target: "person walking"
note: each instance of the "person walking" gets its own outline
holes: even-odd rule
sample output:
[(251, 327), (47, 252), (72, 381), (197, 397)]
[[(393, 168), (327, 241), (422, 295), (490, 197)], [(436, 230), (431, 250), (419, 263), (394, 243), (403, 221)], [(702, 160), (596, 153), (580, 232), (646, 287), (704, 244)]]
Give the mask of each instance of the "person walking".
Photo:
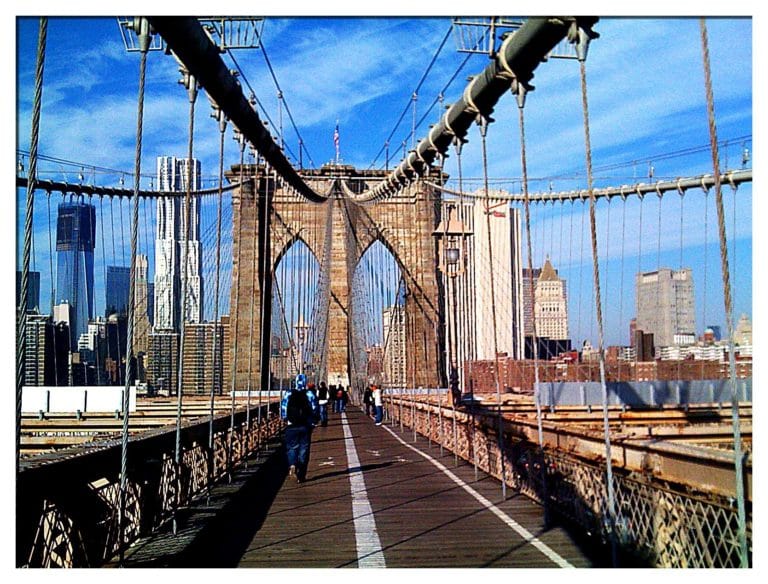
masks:
[(363, 402), (365, 406), (365, 414), (370, 417), (371, 411), (374, 407), (371, 386), (367, 386), (365, 390), (363, 397)]
[(318, 393), (319, 414), (320, 424), (321, 426), (326, 427), (328, 423), (328, 411), (329, 393), (329, 389), (324, 381), (320, 383)]
[(349, 395), (348, 390), (343, 387), (343, 385), (338, 385), (339, 389), (341, 393), (341, 405), (340, 412), (345, 412), (347, 403), (349, 398)]
[(313, 391), (315, 384), (306, 385), (306, 377), (302, 374), (298, 374), (291, 390), (285, 394), (281, 402), (281, 418), (286, 422), (285, 435), (285, 444), (287, 460), (289, 467), (289, 476), (295, 478), (297, 483), (302, 483), (306, 478), (307, 469), (310, 456), (311, 440), (312, 431), (318, 419), (319, 409), (316, 397)]
[(383, 407), (382, 392), (381, 388), (377, 386), (373, 386), (372, 395), (375, 413), (375, 425), (379, 426), (382, 424), (383, 416)]
[(343, 410), (343, 387), (340, 385), (336, 386), (333, 386), (334, 388), (335, 406), (334, 411), (336, 413), (341, 413)]
[(338, 408), (337, 404), (336, 395), (336, 385), (329, 385), (329, 398), (331, 410), (332, 413), (337, 413)]

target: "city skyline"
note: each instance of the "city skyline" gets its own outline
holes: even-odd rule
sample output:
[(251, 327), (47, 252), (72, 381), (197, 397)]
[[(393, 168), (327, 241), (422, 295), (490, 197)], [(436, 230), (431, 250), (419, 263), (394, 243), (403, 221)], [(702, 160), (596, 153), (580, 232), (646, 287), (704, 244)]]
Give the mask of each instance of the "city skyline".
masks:
[[(384, 18), (363, 20), (267, 18), (263, 34), (271, 59), (316, 167), (334, 157), (333, 129), (339, 117), (342, 157), (346, 163), (367, 165), (374, 157), (449, 24), (448, 18)], [(697, 18), (640, 19), (602, 18), (595, 29), (602, 35), (591, 44), (588, 62), (596, 186), (637, 182), (707, 172), (707, 151), (670, 157), (670, 153), (707, 145)], [(623, 288), (622, 313), (605, 313), (606, 344), (621, 342), (633, 309), (631, 263), (639, 264), (639, 271), (649, 271), (661, 265), (679, 267), (681, 253), (703, 285), (696, 285), (697, 328), (716, 323), (725, 328), (713, 198), (698, 191), (685, 195), (685, 223), (675, 227), (680, 197), (646, 197), (641, 215), (639, 200), (629, 196), (623, 212), (599, 200), (596, 213), (602, 275), (614, 306)], [(88, 32), (112, 49), (91, 55), (92, 79), (72, 79), (66, 61), (85, 58), (75, 50), (82, 19), (51, 19), (51, 45), (45, 73), (53, 88), (43, 93), (43, 117), (56, 129), (41, 135), (41, 152), (120, 169), (132, 169), (131, 129), (135, 124), (135, 104), (110, 105), (110, 119), (121, 119), (119, 140), (103, 137), (108, 147), (90, 147), (92, 138), (71, 134), (79, 125), (53, 122), (80, 118), (66, 83), (85, 89), (93, 99), (82, 105), (96, 119), (118, 89), (96, 75), (101, 71), (120, 72), (131, 84), (136, 74), (136, 59), (121, 47), (115, 19), (88, 19)], [(574, 63), (553, 60), (536, 71), (536, 91), (530, 93), (526, 110), (531, 190), (583, 188), (583, 170), (574, 169), (583, 158), (580, 119), (572, 99), (578, 88)], [(390, 85), (376, 92), (370, 103), (344, 104), (333, 94), (321, 107), (290, 75), (298, 48), (280, 40), (300, 38), (306, 31), (346, 38), (347, 46), (360, 45), (354, 63), (366, 56), (373, 64), (352, 72), (353, 78), (338, 80), (338, 73), (317, 60), (318, 78), (340, 83), (347, 93), (385, 59), (372, 40), (402, 45), (401, 39), (419, 32), (420, 44), (402, 56), (402, 66), (391, 68)], [(708, 19), (720, 138), (737, 140), (720, 152), (728, 167), (741, 166), (742, 146), (751, 151), (751, 67), (752, 24), (749, 18)], [(532, 206), (534, 267), (548, 254), (569, 284), (569, 307), (574, 342), (589, 338), (596, 345), (589, 237), (578, 245), (582, 205)], [(165, 129), (145, 136), (143, 167), (148, 178), (158, 155), (186, 152), (183, 116), (176, 116), (187, 96), (176, 84), (173, 65), (151, 53), (149, 72), (154, 94), (147, 106), (147, 126)], [(752, 186), (747, 182), (734, 197), (727, 186), (724, 191), (735, 314), (752, 314)], [(519, 174), (518, 161), (507, 143), (515, 134), (514, 105), (501, 102), (488, 137), (489, 149), (504, 153), (503, 164), (491, 158), (489, 168), (492, 186), (519, 193), (519, 179), (502, 179)], [(37, 19), (21, 18), (19, 23), (19, 146), (23, 151), (29, 134), (28, 123)], [(419, 118), (462, 57), (449, 42), (421, 90), (417, 111)], [(654, 75), (673, 75), (680, 83), (636, 87), (631, 100), (614, 95), (622, 69), (642, 67)], [(197, 110), (195, 156), (209, 169), (217, 168), (218, 130), (208, 127), (206, 107)], [(237, 53), (258, 96), (275, 94), (258, 53)], [(477, 137), (473, 130), (462, 160), (466, 190), (477, 188), (481, 173)], [(46, 242), (47, 232), (44, 204), (36, 208), (35, 241)], [(356, 124), (376, 120), (380, 140), (374, 140)], [(226, 165), (238, 160), (237, 144), (225, 139)], [(657, 47), (657, 35), (670, 35), (679, 40), (675, 47)], [(79, 167), (57, 169), (55, 178), (74, 180)], [(463, 72), (478, 71), (485, 57), (472, 56)], [(445, 166), (456, 188), (456, 157), (452, 154)], [(445, 91), (445, 101), (453, 100), (463, 85), (458, 82)], [(542, 241), (542, 233), (564, 233), (561, 243)], [(63, 145), (79, 144), (83, 156), (71, 157)], [(20, 201), (17, 226), (23, 222), (23, 190), (17, 190)], [(620, 245), (621, 213), (625, 213), (625, 246)], [(43, 272), (41, 304), (51, 287)], [(275, 120), (276, 104), (264, 97), (263, 102)], [(570, 220), (574, 223), (574, 247), (567, 239)], [(113, 204), (129, 216), (128, 201)], [(701, 227), (707, 202), (708, 233)], [(206, 174), (202, 184), (212, 187), (215, 178)], [(140, 226), (140, 239), (155, 238)], [(646, 105), (641, 109), (629, 107), (635, 99)], [(431, 115), (416, 132), (422, 136)], [(411, 132), (405, 123), (396, 134)], [(47, 263), (38, 245), (39, 263)], [(122, 175), (115, 173), (111, 179), (115, 185)]]

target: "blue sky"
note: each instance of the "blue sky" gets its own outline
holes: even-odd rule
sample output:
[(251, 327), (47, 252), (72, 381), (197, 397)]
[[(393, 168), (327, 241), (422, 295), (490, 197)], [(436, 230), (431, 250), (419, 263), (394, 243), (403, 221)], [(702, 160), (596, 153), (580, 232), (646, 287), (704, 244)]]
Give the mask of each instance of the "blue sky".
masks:
[[(264, 44), (289, 107), (316, 168), (334, 158), (333, 130), (338, 119), (343, 161), (367, 169), (381, 148), (451, 24), (449, 17), (422, 18), (268, 18), (263, 29)], [(597, 187), (646, 181), (650, 165), (656, 179), (711, 173), (711, 158), (705, 149), (683, 157), (667, 155), (708, 145), (699, 25), (697, 18), (602, 18), (594, 28), (601, 36), (592, 43), (587, 63), (592, 147)], [(125, 52), (115, 18), (71, 18), (50, 18), (39, 153), (84, 164), (100, 166), (127, 172), (133, 169), (138, 55)], [(643, 231), (639, 233), (639, 205), (631, 200), (622, 213), (621, 202), (598, 205), (599, 244), (608, 300), (607, 343), (626, 342), (626, 324), (634, 310), (634, 272), (662, 267), (692, 266), (697, 296), (697, 319), (724, 326), (713, 194), (706, 198), (698, 189), (685, 195), (682, 227), (677, 194), (666, 195), (661, 203), (661, 231), (658, 227), (659, 203), (654, 195), (643, 202)], [(578, 63), (553, 59), (538, 66), (526, 107), (526, 142), (531, 191), (585, 188), (584, 145)], [(721, 168), (740, 168), (742, 147), (752, 150), (752, 21), (747, 18), (717, 18), (707, 20), (719, 139), (733, 141), (721, 155)], [(596, 338), (592, 314), (591, 261), (587, 235), (582, 252), (567, 234), (571, 224), (580, 229), (583, 213), (581, 204), (534, 208), (534, 266), (548, 254), (568, 281), (573, 339)], [(149, 54), (142, 170), (147, 177), (153, 174), (157, 155), (186, 156), (188, 106), (173, 58), (159, 52)], [(736, 259), (731, 258), (736, 319), (742, 311), (752, 316), (752, 184), (745, 184), (734, 195), (729, 187), (724, 189), (727, 224)], [(519, 192), (519, 181), (502, 180), (520, 175), (517, 108), (510, 94), (498, 104), (489, 133), (489, 174), (497, 187)], [(17, 149), (28, 150), (38, 21), (32, 17), (17, 20)], [(419, 91), (416, 116), (418, 120), (464, 59), (451, 35)], [(260, 50), (236, 52), (235, 56), (247, 79), (273, 121), (279, 120), (276, 91)], [(195, 150), (206, 176), (215, 176), (218, 166), (218, 135), (206, 98), (201, 95), (197, 108)], [(479, 135), (472, 129), (461, 161), (468, 188), (479, 188), (482, 174)], [(444, 93), (446, 104), (457, 100), (469, 75), (484, 69), (488, 58), (476, 54)], [(35, 216), (40, 263), (47, 263), (47, 216), (42, 208)], [(396, 145), (409, 138), (412, 116), (410, 109), (391, 140), (392, 166), (399, 161)], [(41, 164), (56, 179), (76, 180), (77, 166)], [(289, 148), (297, 155), (299, 142), (284, 111), (284, 135)], [(225, 168), (239, 160), (239, 153), (229, 134), (225, 142)], [(435, 108), (416, 133), (419, 140), (439, 115)], [(120, 174), (100, 174), (98, 181), (116, 186)], [(456, 160), (451, 156), (445, 170), (456, 178)], [(703, 230), (705, 200), (709, 227)]]

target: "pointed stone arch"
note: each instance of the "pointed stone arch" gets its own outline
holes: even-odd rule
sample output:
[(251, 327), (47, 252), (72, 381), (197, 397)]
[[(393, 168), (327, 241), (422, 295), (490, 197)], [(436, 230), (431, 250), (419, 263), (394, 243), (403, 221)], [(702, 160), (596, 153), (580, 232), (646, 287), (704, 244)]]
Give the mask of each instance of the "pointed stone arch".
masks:
[[(264, 224), (263, 207), (268, 204), (271, 241), (266, 250), (270, 257), (268, 275), (273, 274), (279, 260), (292, 243), (300, 237), (317, 259), (321, 258), (328, 220), (328, 205), (332, 205), (331, 279), (328, 336), (328, 379), (350, 384), (350, 361), (349, 292), (354, 269), (366, 250), (376, 241), (381, 241), (398, 263), (406, 286), (406, 336), (409, 349), (408, 374), (409, 384), (424, 387), (445, 386), (443, 359), (445, 343), (443, 328), (444, 309), (443, 292), (437, 270), (437, 246), (432, 234), (439, 220), (440, 193), (422, 181), (416, 181), (397, 195), (373, 204), (361, 204), (344, 195), (336, 181), (349, 180), (355, 192), (362, 192), (384, 179), (386, 172), (377, 170), (360, 171), (348, 166), (329, 165), (317, 170), (303, 170), (304, 179), (317, 191), (329, 193), (328, 202), (319, 204), (295, 197), (261, 165), (247, 165), (243, 174), (252, 179), (233, 192), (233, 283), (231, 288), (230, 355), (235, 361), (235, 389), (247, 385), (249, 372), (239, 363), (234, 351), (235, 338), (242, 340), (247, 331), (241, 324), (247, 316), (235, 297), (248, 298), (253, 294), (260, 305), (262, 280), (272, 282), (253, 272), (253, 265), (259, 265), (259, 231)], [(262, 386), (261, 368), (250, 372), (252, 387)], [(262, 335), (262, 326), (270, 323), (255, 323), (254, 334)], [(235, 166), (229, 174), (230, 181), (238, 176), (239, 168)], [(239, 360), (245, 360), (239, 348)]]

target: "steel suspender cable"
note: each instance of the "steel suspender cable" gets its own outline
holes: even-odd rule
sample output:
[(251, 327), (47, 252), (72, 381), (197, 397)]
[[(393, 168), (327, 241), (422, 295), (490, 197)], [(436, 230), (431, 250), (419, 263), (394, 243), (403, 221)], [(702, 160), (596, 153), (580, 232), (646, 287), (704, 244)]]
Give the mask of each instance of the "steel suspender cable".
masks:
[(29, 273), (31, 240), (33, 231), (34, 197), (34, 180), (37, 174), (38, 148), (40, 117), (42, 97), (43, 76), (47, 35), (47, 18), (40, 17), (35, 80), (35, 91), (33, 101), (33, 111), (31, 128), (29, 177), (26, 196), (24, 239), (22, 263), (22, 270), (19, 302), (20, 312), (18, 320), (17, 353), (16, 403), (16, 450), (15, 461), (17, 475), (19, 469), (21, 437), (22, 397), (25, 374), (25, 368), (27, 341), (26, 337), (27, 321), (27, 300), (29, 289)]
[(213, 324), (214, 324), (213, 337), (213, 371), (211, 377), (209, 430), (208, 441), (208, 494), (214, 478), (213, 471), (214, 415), (215, 395), (218, 381), (220, 392), (224, 375), (217, 376), (220, 369), (223, 375), (223, 354), (219, 354), (218, 345), (220, 340), (219, 333), (220, 328), (219, 315), (219, 293), (220, 279), (222, 216), (222, 203), (224, 142), (227, 122), (226, 116), (218, 107), (214, 107), (213, 117), (217, 120), (220, 134), (219, 149), (219, 168), (218, 183), (219, 191), (217, 201), (216, 254), (215, 258), (216, 268)]
[(500, 464), (500, 476), (502, 488), (502, 497), (506, 500), (506, 485), (503, 434), (503, 419), (501, 409), (501, 397), (499, 373), (498, 337), (497, 333), (495, 291), (491, 228), (488, 184), (487, 151), (486, 139), (488, 119), (484, 116), (479, 115), (478, 124), (480, 129), (483, 167), (486, 224), (489, 270), (489, 282), (491, 301), (491, 314), (493, 337), (494, 359), (494, 381), (496, 389), (498, 431), (498, 444)]
[[(661, 304), (661, 265), (660, 261), (661, 249), (662, 208), (662, 195), (659, 193), (658, 198), (657, 240), (657, 268), (656, 305), (660, 310)], [(659, 347), (662, 343), (658, 338), (654, 338), (654, 344)], [(661, 331), (661, 327), (660, 325), (656, 330)], [(661, 320), (659, 319), (657, 324), (661, 325)]]
[(746, 518), (743, 471), (743, 460), (735, 365), (731, 289), (724, 212), (721, 188), (718, 148), (708, 43), (707, 29), (705, 19), (700, 18), (700, 27), (705, 79), (705, 85), (712, 159), (715, 179), (715, 199), (717, 212), (725, 313), (729, 342), (729, 364), (731, 388), (733, 434), (734, 438), (734, 456), (738, 519), (738, 535), (740, 547), (740, 567), (749, 568), (749, 553), (746, 534)]
[[(238, 334), (240, 320), (239, 301), (241, 293), (241, 281), (243, 269), (242, 262), (242, 253), (243, 243), (242, 239), (243, 211), (245, 194), (243, 182), (244, 172), (244, 154), (246, 146), (246, 140), (244, 135), (236, 130), (234, 137), (238, 142), (240, 152), (239, 177), (239, 191), (240, 195), (239, 212), (237, 218), (237, 255), (236, 259), (237, 277), (233, 284), (235, 288), (234, 299), (234, 305), (231, 309), (230, 328), (234, 320), (234, 330), (230, 330), (230, 335), (232, 339), (232, 344), (230, 374), (231, 409), (234, 413), (234, 405), (237, 376)], [(228, 442), (227, 451), (227, 458), (229, 458), (230, 447)]]
[(704, 193), (704, 247), (703, 270), (702, 308), (702, 326), (707, 328), (707, 285), (708, 263), (708, 210), (709, 202), (708, 200), (709, 190), (705, 188)]
[(185, 334), (187, 315), (188, 273), (190, 238), (191, 209), (192, 203), (191, 199), (192, 185), (194, 173), (193, 155), (194, 133), (194, 117), (197, 94), (197, 80), (183, 67), (183, 83), (187, 90), (189, 101), (189, 128), (186, 193), (184, 201), (184, 240), (181, 257), (182, 266), (181, 271), (181, 305), (179, 323), (180, 334), (178, 351), (177, 406), (175, 452), (174, 460), (175, 464), (177, 490), (173, 516), (173, 525), (174, 535), (177, 531), (177, 511), (183, 501), (181, 474), (182, 455), (181, 436), (181, 425), (183, 394), (184, 352)]
[[(251, 276), (251, 289), (249, 309), (249, 317), (248, 366), (248, 371), (246, 385), (246, 414), (247, 418), (246, 425), (246, 435), (250, 437), (250, 397), (252, 389), (253, 369), (253, 343), (254, 317), (255, 311), (254, 306), (256, 295), (256, 283), (257, 255), (255, 247), (252, 255)], [(258, 193), (258, 188), (254, 192), (254, 208), (256, 213), (261, 212)], [(232, 400), (231, 420), (232, 432), (234, 425), (234, 396)], [(263, 288), (264, 284), (262, 280), (260, 288)], [(258, 222), (255, 216), (255, 226)], [(265, 182), (268, 182), (268, 176)], [(264, 321), (262, 320), (262, 326)]]
[[(51, 272), (50, 276), (51, 282), (51, 316), (53, 313), (55, 303), (56, 289), (55, 284), (57, 275), (54, 271), (52, 235), (53, 231), (51, 224), (50, 197), (51, 197), (50, 193), (47, 194), (48, 204), (48, 218), (49, 240), (49, 251), (51, 267)], [(53, 338), (53, 351), (54, 373), (54, 385), (58, 386), (58, 354), (56, 344), (56, 335), (54, 331)], [(106, 275), (106, 266), (104, 262), (103, 270)], [(102, 236), (103, 234), (103, 224), (102, 226)]]
[(518, 114), (520, 133), (522, 187), (525, 198), (524, 207), (526, 230), (526, 243), (528, 263), (530, 294), (532, 313), (532, 349), (534, 364), (534, 379), (536, 389), (534, 393), (537, 421), (538, 437), (543, 500), (545, 525), (549, 525), (549, 505), (547, 487), (547, 467), (544, 447), (541, 402), (541, 396), (542, 390), (539, 376), (538, 343), (536, 309), (536, 300), (533, 273), (532, 252), (530, 230), (530, 205), (528, 191), (527, 159), (526, 150), (524, 106), (526, 91), (523, 86), (518, 86), (517, 98), (518, 102)]
[(124, 548), (127, 541), (125, 520), (127, 492), (127, 461), (130, 402), (131, 360), (133, 353), (133, 341), (135, 318), (135, 293), (136, 259), (138, 231), (139, 191), (143, 130), (144, 96), (147, 54), (151, 40), (148, 21), (140, 17), (135, 31), (139, 38), (140, 52), (140, 66), (138, 95), (135, 161), (135, 173), (131, 229), (131, 260), (129, 280), (128, 313), (126, 348), (125, 383), (123, 393), (123, 419), (121, 448), (120, 499), (118, 521), (118, 535), (121, 539), (119, 546), (121, 567), (124, 559)]
[(593, 264), (593, 278), (595, 290), (595, 303), (597, 319), (598, 337), (598, 349), (602, 394), (606, 468), (606, 479), (609, 533), (613, 565), (618, 566), (616, 534), (616, 515), (614, 497), (609, 418), (608, 411), (608, 400), (605, 370), (605, 359), (603, 339), (603, 324), (601, 300), (595, 210), (595, 198), (593, 193), (592, 172), (592, 159), (590, 137), (589, 114), (587, 95), (586, 67), (585, 62), (589, 39), (583, 29), (579, 29), (579, 42), (576, 49), (579, 54), (582, 104), (585, 136), (585, 150), (588, 190), (590, 194), (589, 205), (591, 241)]
[[(464, 307), (466, 312), (465, 319), (465, 337), (469, 338), (472, 345), (467, 345), (471, 353), (468, 355), (469, 363), (469, 370), (464, 374), (464, 379), (469, 381), (470, 405), (471, 433), (470, 439), (471, 443), (475, 481), (478, 481), (478, 456), (475, 439), (475, 409), (474, 392), (473, 363), (476, 356), (476, 317), (473, 299), (475, 288), (474, 284), (475, 272), (474, 268), (471, 272), (467, 271), (467, 280), (464, 287)], [(463, 184), (463, 178), (461, 158), (463, 140), (455, 136), (454, 143), (456, 152), (460, 207), (464, 213)], [(468, 242), (472, 247), (470, 256), (474, 265), (476, 258), (474, 253), (475, 249), (473, 242)], [(468, 259), (462, 258), (466, 266)], [(475, 231), (474, 223), (471, 230)], [(469, 254), (469, 248), (464, 254)]]
[[(51, 291), (50, 305), (51, 315), (53, 312), (53, 307), (55, 303), (55, 283), (56, 279), (55, 274), (53, 256), (54, 258), (52, 238), (53, 229), (51, 223), (51, 210), (50, 203), (51, 193), (47, 192), (47, 213), (48, 223), (49, 255)], [(103, 222), (102, 224), (102, 256), (103, 254)], [(103, 265), (104, 271), (106, 271), (105, 263)]]
[(112, 249), (112, 265), (116, 265), (115, 235), (114, 218), (114, 210), (113, 205), (114, 197), (110, 196), (110, 229)]
[(582, 313), (582, 292), (583, 276), (584, 260), (583, 256), (584, 250), (584, 236), (585, 228), (584, 223), (585, 217), (584, 201), (582, 200), (580, 237), (579, 246), (579, 268), (578, 305), (577, 328), (580, 334), (583, 332), (581, 327), (582, 319), (581, 321)]
[[(608, 264), (610, 256), (611, 230), (611, 223), (610, 219), (611, 215), (611, 200), (610, 198), (606, 200), (607, 205), (606, 214), (606, 248), (604, 264), (603, 287), (607, 292), (609, 289), (609, 273)], [(606, 304), (608, 293), (603, 300), (603, 311), (607, 312)]]
[[(638, 237), (637, 235), (638, 245), (638, 263), (636, 279), (636, 290), (637, 288), (637, 279), (642, 275), (642, 253), (643, 231), (643, 219), (644, 197), (640, 196), (638, 198), (639, 204)], [(639, 343), (637, 343), (635, 355), (635, 368), (634, 373), (637, 377), (638, 369), (638, 362), (643, 361), (644, 345), (642, 337), (638, 337)], [(635, 343), (635, 339), (631, 339), (631, 343)], [(636, 313), (638, 309), (636, 300)], [(636, 325), (638, 324), (636, 320)]]
[[(623, 323), (624, 289), (624, 281), (625, 275), (624, 270), (625, 248), (626, 199), (623, 198), (622, 200), (621, 247), (620, 287), (619, 296), (619, 323)], [(620, 358), (618, 362), (618, 368), (617, 381), (622, 383), (621, 369), (624, 359)], [(633, 339), (629, 339), (629, 345), (633, 345)]]
[[(680, 192), (680, 232), (679, 255), (679, 269), (682, 273), (683, 265), (683, 239), (684, 217), (684, 194)], [(682, 355), (678, 355), (677, 362), (677, 378), (678, 382), (682, 379), (681, 375), (682, 361)], [(695, 316), (694, 318), (694, 324), (695, 322)]]
[[(250, 401), (253, 379), (253, 340), (257, 271), (257, 246), (254, 245), (251, 268), (251, 288), (249, 314), (248, 370), (246, 384), (246, 434), (250, 434)], [(259, 192), (262, 182), (259, 177), (254, 190), (254, 238), (256, 234), (256, 229), (259, 223), (257, 215), (263, 211), (264, 203), (260, 204)], [(229, 449), (230, 453), (230, 469), (229, 479), (231, 482), (231, 468), (233, 453), (235, 399), (233, 394), (231, 404)], [(269, 170), (265, 164), (264, 173), (264, 179), (265, 189), (269, 189)], [(264, 288), (264, 282), (262, 278), (260, 288)], [(258, 249), (259, 254), (264, 253), (263, 249)], [(259, 326), (263, 326), (263, 318)]]

